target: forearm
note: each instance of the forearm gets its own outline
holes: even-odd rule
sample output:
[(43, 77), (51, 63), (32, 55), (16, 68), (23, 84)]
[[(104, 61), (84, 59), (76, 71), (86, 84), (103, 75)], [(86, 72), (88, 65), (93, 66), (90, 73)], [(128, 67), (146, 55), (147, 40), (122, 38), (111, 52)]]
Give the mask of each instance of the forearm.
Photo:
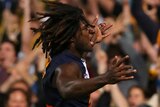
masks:
[(111, 63), (115, 65), (113, 66), (110, 65), (106, 73), (102, 75), (89, 79), (82, 79), (82, 75), (79, 70), (78, 66), (75, 65), (75, 63), (71, 63), (63, 65), (56, 69), (54, 76), (52, 79), (53, 83), (52, 81), (54, 87), (58, 87), (57, 88), (61, 95), (64, 99), (81, 97), (88, 96), (93, 92), (107, 84), (114, 84), (123, 80), (133, 79), (132, 78), (134, 77), (132, 76), (127, 77), (126, 75), (128, 75), (132, 73), (136, 73), (136, 70), (127, 70), (132, 68), (133, 67), (129, 65), (125, 65), (118, 68), (118, 67), (115, 66), (120, 66), (124, 61), (128, 59), (128, 56), (122, 58), (118, 61), (117, 62), (117, 57), (114, 58)]
[(149, 41), (145, 34), (143, 33), (141, 38), (141, 42), (142, 46), (149, 57), (151, 61), (156, 62), (157, 60), (157, 56), (158, 58), (157, 54), (156, 50), (155, 50)]
[(28, 0), (25, 2), (24, 13), (23, 25), (22, 30), (22, 47), (24, 48), (22, 48), (24, 52), (27, 48), (27, 50), (31, 48), (28, 46), (30, 46), (31, 36), (31, 32), (30, 27), (31, 27), (29, 22), (27, 22), (31, 19), (30, 14), (31, 14), (30, 5), (30, 0)]
[(69, 82), (62, 87), (60, 88), (58, 85), (59, 89), (59, 90), (61, 94), (63, 97), (64, 98), (66, 99), (71, 98), (78, 98), (82, 96), (89, 96), (90, 94), (91, 93), (102, 87), (107, 84), (107, 82), (104, 78), (103, 80), (104, 77), (103, 76), (99, 76), (94, 78), (88, 79), (81, 79)]
[[(29, 86), (32, 86), (35, 82), (36, 80), (37, 82), (37, 78), (36, 75), (30, 75), (28, 72), (28, 70), (24, 70), (22, 71), (24, 72), (20, 71), (19, 72), (22, 78), (27, 82)], [(22, 73), (20, 73), (20, 72), (21, 72)]]
[(29, 70), (30, 64), (25, 63), (20, 61), (15, 67), (13, 70), (15, 69), (17, 72), (21, 77), (23, 79), (31, 86), (34, 84), (37, 79), (38, 78), (34, 75), (30, 75), (29, 72)]
[(117, 107), (129, 107), (127, 101), (123, 95), (122, 94), (118, 87), (117, 83), (116, 85), (111, 85), (111, 94), (112, 98), (115, 103)]
[(27, 53), (26, 56), (18, 63), (24, 63), (26, 65), (30, 65), (38, 56), (40, 52), (41, 48), (39, 47), (37, 48), (32, 51)]
[(9, 77), (0, 87), (0, 92), (2, 93), (6, 93), (10, 87), (11, 85), (16, 79), (15, 80), (13, 76)]

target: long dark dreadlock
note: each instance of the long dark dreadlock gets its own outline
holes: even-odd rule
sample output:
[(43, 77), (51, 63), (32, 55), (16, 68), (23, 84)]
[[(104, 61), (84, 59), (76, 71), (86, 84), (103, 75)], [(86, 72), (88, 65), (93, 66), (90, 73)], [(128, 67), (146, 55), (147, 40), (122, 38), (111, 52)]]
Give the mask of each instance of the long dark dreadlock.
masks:
[(45, 13), (37, 13), (39, 17), (31, 20), (31, 21), (35, 21), (40, 20), (44, 18), (48, 18), (46, 21), (41, 23), (39, 28), (38, 29), (34, 28), (30, 28), (36, 33), (40, 32), (40, 36), (35, 42), (33, 48), (35, 48), (35, 46), (42, 43), (42, 46), (43, 52), (47, 54), (50, 53), (50, 55), (55, 55), (66, 49), (69, 44), (69, 40), (74, 36), (75, 36), (77, 32), (80, 28), (80, 22), (84, 23), (86, 25), (91, 26), (93, 25), (90, 25), (85, 17), (84, 18), (83, 12), (82, 10), (76, 7), (71, 6), (66, 4), (64, 4), (57, 2), (49, 1), (45, 1), (46, 4), (50, 9), (51, 10)]

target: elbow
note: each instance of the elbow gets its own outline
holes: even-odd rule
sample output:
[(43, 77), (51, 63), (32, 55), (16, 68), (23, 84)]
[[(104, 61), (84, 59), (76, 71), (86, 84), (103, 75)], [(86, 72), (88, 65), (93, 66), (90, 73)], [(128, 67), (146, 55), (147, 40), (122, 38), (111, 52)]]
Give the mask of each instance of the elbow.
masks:
[(61, 92), (60, 94), (63, 100), (64, 99), (66, 100), (69, 99), (69, 96), (67, 92)]
[(60, 94), (62, 98), (62, 99), (67, 100), (73, 98), (73, 93), (70, 92), (66, 90), (64, 90), (60, 92)]
[(66, 87), (65, 85), (63, 86), (58, 88), (58, 92), (59, 91), (61, 97), (66, 100), (72, 98), (74, 95), (74, 89), (73, 91), (72, 87)]
[(60, 89), (59, 88), (59, 92), (62, 98), (66, 100), (71, 99), (73, 99), (81, 96), (81, 95), (80, 91), (79, 93), (80, 89), (73, 87), (64, 87)]

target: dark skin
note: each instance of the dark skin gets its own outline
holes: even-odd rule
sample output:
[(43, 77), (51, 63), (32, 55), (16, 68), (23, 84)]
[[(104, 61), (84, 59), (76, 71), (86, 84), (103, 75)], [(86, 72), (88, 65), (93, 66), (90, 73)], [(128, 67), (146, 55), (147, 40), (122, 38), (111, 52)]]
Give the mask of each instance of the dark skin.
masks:
[[(132, 66), (123, 64), (128, 60), (128, 58), (130, 57), (126, 56), (122, 58), (118, 58), (116, 57), (112, 60), (106, 73), (102, 75), (89, 79), (84, 79), (81, 72), (79, 67), (76, 63), (72, 62), (73, 63), (64, 64), (58, 67), (56, 70), (55, 76), (53, 78), (53, 82), (52, 86), (57, 88), (60, 93), (62, 97), (62, 98), (67, 99), (79, 98), (80, 97), (88, 96), (93, 92), (107, 84), (114, 84), (121, 81), (126, 80), (128, 80), (134, 78), (133, 76), (128, 76), (126, 75), (134, 73), (137, 71), (132, 69), (131, 70)], [(92, 51), (92, 47), (97, 43), (102, 41), (102, 40), (110, 34), (106, 33), (106, 31), (112, 26), (104, 24), (96, 25), (97, 21), (97, 17), (93, 23), (94, 27), (88, 27), (81, 23), (81, 29), (79, 33), (73, 38), (72, 37), (71, 42), (72, 42), (68, 50), (69, 51), (75, 55), (81, 58), (82, 58), (83, 53)]]

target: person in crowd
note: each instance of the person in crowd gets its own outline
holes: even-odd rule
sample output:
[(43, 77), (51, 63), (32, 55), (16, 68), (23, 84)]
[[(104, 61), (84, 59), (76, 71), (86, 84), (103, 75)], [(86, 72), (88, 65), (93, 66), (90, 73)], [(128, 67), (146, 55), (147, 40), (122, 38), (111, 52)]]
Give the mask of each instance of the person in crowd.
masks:
[(129, 89), (128, 94), (128, 99), (129, 107), (152, 107), (148, 105), (146, 103), (147, 98), (146, 100), (146, 94), (144, 90), (144, 89), (139, 86), (133, 86)]
[(7, 92), (6, 102), (5, 105), (6, 103), (5, 107), (31, 107), (30, 104), (31, 104), (30, 99), (31, 99), (30, 94), (25, 91), (22, 89), (12, 89)]

